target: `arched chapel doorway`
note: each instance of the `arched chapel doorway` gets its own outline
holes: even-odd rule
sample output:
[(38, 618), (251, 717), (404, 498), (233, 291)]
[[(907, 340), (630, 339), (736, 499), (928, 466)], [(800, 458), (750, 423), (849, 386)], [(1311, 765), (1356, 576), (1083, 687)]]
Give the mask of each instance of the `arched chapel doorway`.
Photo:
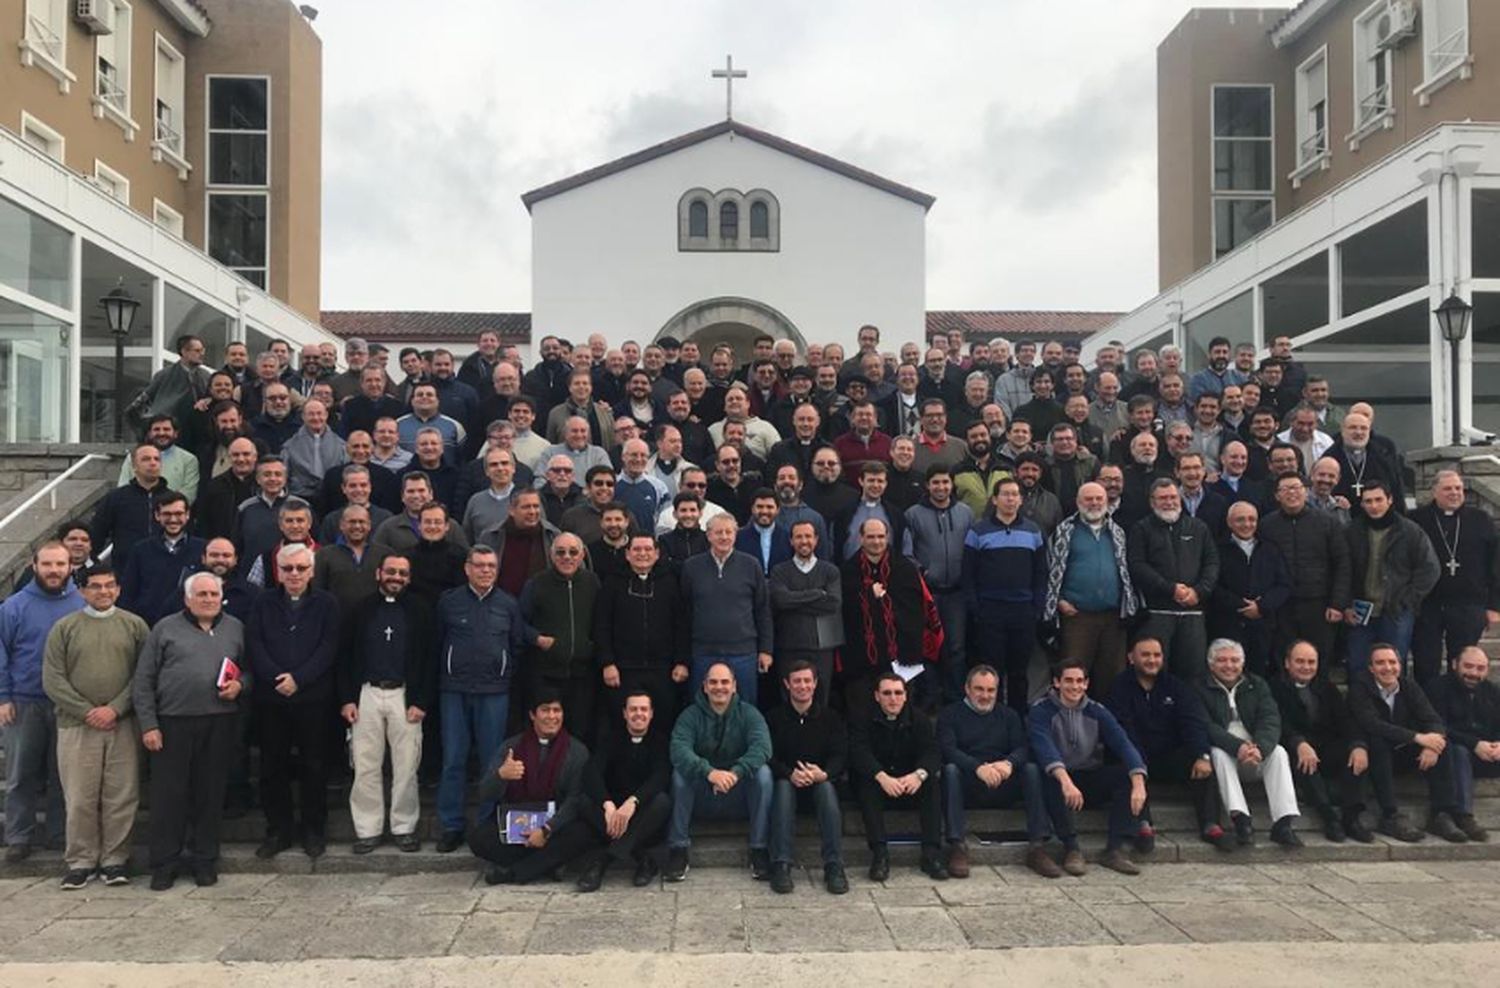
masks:
[(738, 363), (748, 359), (756, 336), (767, 335), (779, 340), (788, 339), (796, 343), (799, 353), (805, 352), (806, 342), (802, 334), (788, 318), (774, 308), (751, 299), (736, 297), (719, 297), (698, 302), (680, 311), (665, 323), (655, 337), (671, 336), (681, 341), (693, 340), (698, 343), (705, 360), (714, 346), (724, 342), (733, 347)]

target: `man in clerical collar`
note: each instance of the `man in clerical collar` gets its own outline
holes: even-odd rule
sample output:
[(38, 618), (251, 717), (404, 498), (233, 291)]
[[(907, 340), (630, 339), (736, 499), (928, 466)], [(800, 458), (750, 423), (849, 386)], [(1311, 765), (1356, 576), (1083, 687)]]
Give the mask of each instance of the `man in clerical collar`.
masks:
[(1464, 478), (1455, 470), (1440, 470), (1431, 484), (1432, 500), (1411, 516), (1427, 537), (1439, 561), (1441, 576), (1421, 605), (1413, 635), (1413, 671), (1418, 681), (1429, 687), (1442, 673), (1445, 658), (1455, 657), (1465, 648), (1477, 644), (1487, 627), (1500, 622), (1500, 545), (1493, 520), (1483, 510), (1465, 505)]

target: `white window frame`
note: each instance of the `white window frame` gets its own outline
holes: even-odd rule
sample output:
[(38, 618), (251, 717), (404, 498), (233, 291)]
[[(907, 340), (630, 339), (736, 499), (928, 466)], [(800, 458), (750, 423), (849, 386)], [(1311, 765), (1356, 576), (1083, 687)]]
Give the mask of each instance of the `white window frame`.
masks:
[[(154, 161), (167, 163), (176, 169), (180, 180), (185, 181), (193, 167), (186, 158), (185, 110), (186, 104), (186, 65), (184, 55), (157, 31), (153, 52), (154, 90), (151, 110), (152, 130), (152, 156)], [(161, 61), (163, 55), (178, 65), (177, 75), (181, 82), (174, 93), (167, 93), (176, 100), (164, 100)], [(175, 125), (164, 125), (158, 120), (158, 106), (164, 102), (172, 112)], [(163, 137), (163, 125), (177, 137), (177, 147)]]
[[(1220, 200), (1243, 200), (1270, 203), (1271, 219), (1267, 229), (1276, 223), (1275, 179), (1276, 143), (1275, 125), (1276, 103), (1276, 85), (1269, 83), (1215, 83), (1210, 85), (1209, 170), (1210, 209), (1209, 210), (1211, 263), (1243, 246), (1239, 243), (1222, 255), (1217, 254), (1217, 212), (1216, 203)], [(1272, 167), (1269, 187), (1261, 190), (1217, 190), (1214, 186), (1215, 153), (1218, 140), (1263, 140), (1269, 142)], [(1271, 128), (1269, 136), (1264, 138), (1218, 138), (1213, 117), (1217, 90), (1221, 88), (1232, 89), (1264, 89), (1269, 92)]]
[(29, 146), (34, 146), (28, 138), (28, 134), (36, 134), (48, 143), (49, 149), (34, 148), (60, 164), (66, 164), (66, 139), (62, 134), (23, 109), (21, 116), (21, 138)]
[(26, 0), (22, 12), (23, 24), (19, 44), (21, 65), (29, 67), (37, 67), (53, 77), (57, 81), (59, 92), (67, 94), (78, 77), (66, 67), (70, 0)]
[(96, 158), (94, 162), (94, 178), (97, 185), (118, 201), (128, 206), (130, 201), (130, 182), (129, 178)]
[[(1358, 151), (1363, 140), (1374, 132), (1393, 128), (1395, 124), (1394, 77), (1395, 65), (1391, 49), (1379, 47), (1376, 38), (1381, 17), (1388, 17), (1391, 8), (1387, 0), (1377, 0), (1354, 18), (1352, 26), (1352, 111), (1353, 129), (1345, 138), (1352, 153)], [(1383, 64), (1385, 80), (1383, 98), (1380, 87), (1375, 86), (1370, 66), (1377, 62)]]
[[(1297, 66), (1295, 77), (1295, 106), (1297, 151), (1296, 166), (1288, 177), (1294, 189), (1300, 188), (1304, 178), (1311, 174), (1331, 167), (1331, 151), (1329, 111), (1328, 48), (1324, 45)], [(1320, 91), (1313, 93), (1309, 79), (1315, 71), (1321, 71), (1322, 83)], [(1314, 128), (1314, 109), (1321, 107), (1321, 128)]]
[(153, 206), (152, 219), (157, 227), (181, 239), (184, 235), (185, 229), (183, 214), (159, 199), (153, 198)]
[[(95, 118), (111, 120), (120, 127), (127, 142), (133, 141), (140, 127), (131, 114), (131, 97), (133, 73), (133, 9), (128, 0), (102, 0), (112, 4), (114, 11), (114, 30), (111, 34), (95, 36), (95, 80), (91, 103)], [(117, 80), (110, 81), (101, 70), (101, 48), (106, 42), (110, 38), (119, 64), (114, 64)], [(114, 99), (107, 91), (112, 88), (118, 93)]]
[[(1453, 81), (1470, 79), (1473, 74), (1473, 54), (1468, 0), (1422, 0), (1420, 38), (1423, 70), (1423, 81), (1412, 90), (1422, 106), (1429, 105), (1432, 94)], [(1448, 29), (1441, 25), (1440, 11), (1462, 20), (1462, 28)], [(1440, 53), (1447, 56), (1445, 61), (1435, 62)], [(1438, 31), (1443, 31), (1443, 37), (1436, 36)]]

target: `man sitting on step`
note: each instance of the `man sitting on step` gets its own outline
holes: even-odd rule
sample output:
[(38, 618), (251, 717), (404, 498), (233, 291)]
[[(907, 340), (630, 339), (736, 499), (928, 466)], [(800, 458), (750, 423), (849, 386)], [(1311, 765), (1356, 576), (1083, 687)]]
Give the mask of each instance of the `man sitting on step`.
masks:
[(1473, 841), (1488, 841), (1488, 832), (1477, 823), (1473, 814), (1474, 777), (1500, 778), (1500, 687), (1488, 680), (1489, 657), (1479, 646), (1463, 648), (1452, 661), (1452, 669), (1432, 687), (1432, 700), (1435, 708), (1446, 724), (1452, 744), (1450, 748), (1454, 771), (1456, 825)]

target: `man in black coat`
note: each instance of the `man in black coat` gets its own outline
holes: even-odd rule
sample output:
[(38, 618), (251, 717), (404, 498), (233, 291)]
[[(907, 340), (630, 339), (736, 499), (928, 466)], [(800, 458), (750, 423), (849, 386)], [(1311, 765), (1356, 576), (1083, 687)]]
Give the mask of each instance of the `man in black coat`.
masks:
[(796, 814), (810, 810), (816, 813), (821, 841), (821, 857), (825, 887), (830, 894), (844, 894), (849, 890), (842, 859), (842, 818), (834, 782), (844, 774), (848, 758), (848, 741), (844, 720), (818, 697), (822, 689), (815, 666), (804, 658), (783, 665), (782, 683), (788, 700), (771, 711), (766, 718), (773, 748), (769, 764), (774, 779), (771, 813), (771, 887), (778, 895), (792, 892), (793, 836)]
[(650, 692), (638, 689), (624, 689), (620, 718), (610, 717), (598, 748), (592, 752), (574, 825), (590, 829), (597, 847), (585, 857), (585, 866), (577, 882), (578, 892), (597, 892), (609, 867), (631, 861), (636, 865), (632, 882), (635, 887), (645, 887), (659, 870), (652, 848), (660, 841), (671, 811), (670, 783), (672, 771), (669, 732), (658, 724), (670, 719), (657, 717)]
[(884, 672), (874, 679), (873, 704), (866, 703), (860, 714), (852, 707), (849, 752), (850, 775), (860, 807), (867, 843), (872, 853), (869, 876), (872, 881), (883, 882), (889, 877), (889, 861), (884, 814), (888, 807), (919, 809), (921, 833), (920, 869), (934, 880), (946, 880), (949, 876), (941, 854), (942, 828), (940, 753), (932, 721), (908, 700), (907, 682), (894, 672)]
[(133, 474), (129, 481), (109, 491), (96, 508), (89, 527), (94, 553), (101, 553), (108, 544), (113, 546), (111, 565), (116, 572), (123, 572), (131, 549), (139, 542), (159, 532), (155, 517), (156, 500), (169, 489), (161, 476), (161, 452), (154, 444), (146, 443), (135, 447), (131, 454)]
[(1182, 512), (1180, 495), (1174, 480), (1158, 479), (1152, 485), (1149, 496), (1151, 513), (1127, 531), (1127, 556), (1131, 581), (1149, 615), (1142, 633), (1160, 641), (1168, 667), (1186, 682), (1195, 683), (1203, 678), (1207, 645), (1204, 611), (1217, 581), (1220, 564), (1219, 555), (1206, 524)]
[(1277, 479), (1274, 496), (1278, 508), (1261, 519), (1258, 537), (1279, 549), (1292, 579), (1291, 597), (1279, 611), (1273, 652), (1282, 655), (1293, 641), (1304, 640), (1310, 642), (1326, 662), (1334, 655), (1336, 631), (1351, 603), (1349, 550), (1342, 525), (1335, 517), (1308, 504), (1309, 483), (1301, 476), (1291, 475)]
[(1366, 415), (1350, 411), (1341, 425), (1339, 436), (1326, 454), (1340, 466), (1340, 480), (1333, 493), (1348, 498), (1352, 517), (1360, 517), (1364, 512), (1361, 502), (1363, 493), (1375, 481), (1384, 482), (1399, 511), (1405, 503), (1400, 462), (1387, 454), (1383, 447), (1371, 442), (1371, 421)]
[(1363, 819), (1360, 779), (1369, 768), (1368, 747), (1355, 725), (1341, 692), (1319, 671), (1320, 655), (1310, 642), (1296, 641), (1285, 652), (1284, 673), (1269, 682), (1281, 714), (1282, 729), (1281, 744), (1293, 761), (1293, 777), (1298, 796), (1315, 808), (1324, 822), (1324, 834), (1332, 842), (1341, 843), (1349, 836), (1362, 843), (1373, 842), (1373, 833)]
[(1445, 666), (1465, 648), (1476, 644), (1487, 627), (1500, 621), (1500, 542), (1493, 519), (1481, 509), (1466, 506), (1463, 478), (1456, 470), (1440, 470), (1432, 482), (1432, 501), (1410, 516), (1429, 538), (1441, 568), (1439, 579), (1419, 609), (1412, 641), (1413, 671), (1418, 681), (1428, 688), (1442, 674)]
[(1474, 777), (1500, 778), (1500, 688), (1488, 679), (1489, 657), (1480, 647), (1469, 646), (1453, 659), (1451, 670), (1433, 685), (1431, 697), (1435, 708), (1447, 727), (1451, 745), (1448, 751), (1454, 765), (1455, 823), (1472, 841), (1488, 841), (1488, 834), (1473, 816)]
[(1286, 563), (1277, 546), (1258, 537), (1258, 510), (1249, 502), (1236, 502), (1228, 511), (1228, 536), (1219, 545), (1219, 575), (1210, 603), (1208, 625), (1209, 638), (1227, 637), (1240, 642), (1245, 647), (1247, 667), (1251, 673), (1264, 677), (1273, 676), (1272, 643), (1278, 613), (1290, 598), (1292, 584)]
[(1372, 647), (1381, 642), (1393, 644), (1404, 663), (1410, 647), (1417, 609), (1442, 575), (1436, 554), (1424, 532), (1403, 514), (1384, 480), (1369, 480), (1360, 499), (1361, 510), (1343, 530), (1349, 549), (1352, 595), (1364, 608), (1346, 610), (1349, 676), (1351, 683), (1365, 670)]
[(649, 533), (631, 534), (626, 551), (627, 574), (613, 574), (604, 579), (595, 605), (593, 638), (605, 693), (603, 703), (607, 718), (613, 722), (613, 711), (625, 710), (630, 694), (645, 692), (650, 698), (652, 711), (664, 724), (675, 721), (678, 687), (688, 679), (689, 634), (678, 574), (662, 562), (659, 549)]
[[(847, 712), (852, 721), (870, 702), (876, 676), (889, 671), (894, 663), (921, 668), (924, 663), (925, 616), (921, 575), (914, 564), (889, 546), (888, 530), (882, 522), (872, 519), (861, 526), (861, 550), (841, 565), (844, 644), (841, 654)], [(917, 705), (935, 701), (941, 689), (934, 676), (921, 671), (907, 683)]]
[(258, 455), (254, 441), (243, 437), (232, 441), (227, 449), (231, 467), (202, 485), (194, 509), (196, 534), (206, 539), (231, 536), (239, 505), (256, 494), (255, 471)]
[(1403, 675), (1402, 661), (1395, 647), (1377, 643), (1369, 657), (1368, 669), (1356, 674), (1351, 670), (1348, 702), (1357, 730), (1368, 746), (1371, 782), (1382, 814), (1378, 831), (1403, 842), (1417, 842), (1425, 836), (1422, 830), (1411, 825), (1399, 811), (1394, 788), (1394, 771), (1414, 765), (1425, 778), (1430, 795), (1426, 830), (1453, 843), (1467, 841), (1467, 835), (1457, 827), (1453, 815), (1457, 810), (1447, 729), (1420, 686), (1409, 676)]

